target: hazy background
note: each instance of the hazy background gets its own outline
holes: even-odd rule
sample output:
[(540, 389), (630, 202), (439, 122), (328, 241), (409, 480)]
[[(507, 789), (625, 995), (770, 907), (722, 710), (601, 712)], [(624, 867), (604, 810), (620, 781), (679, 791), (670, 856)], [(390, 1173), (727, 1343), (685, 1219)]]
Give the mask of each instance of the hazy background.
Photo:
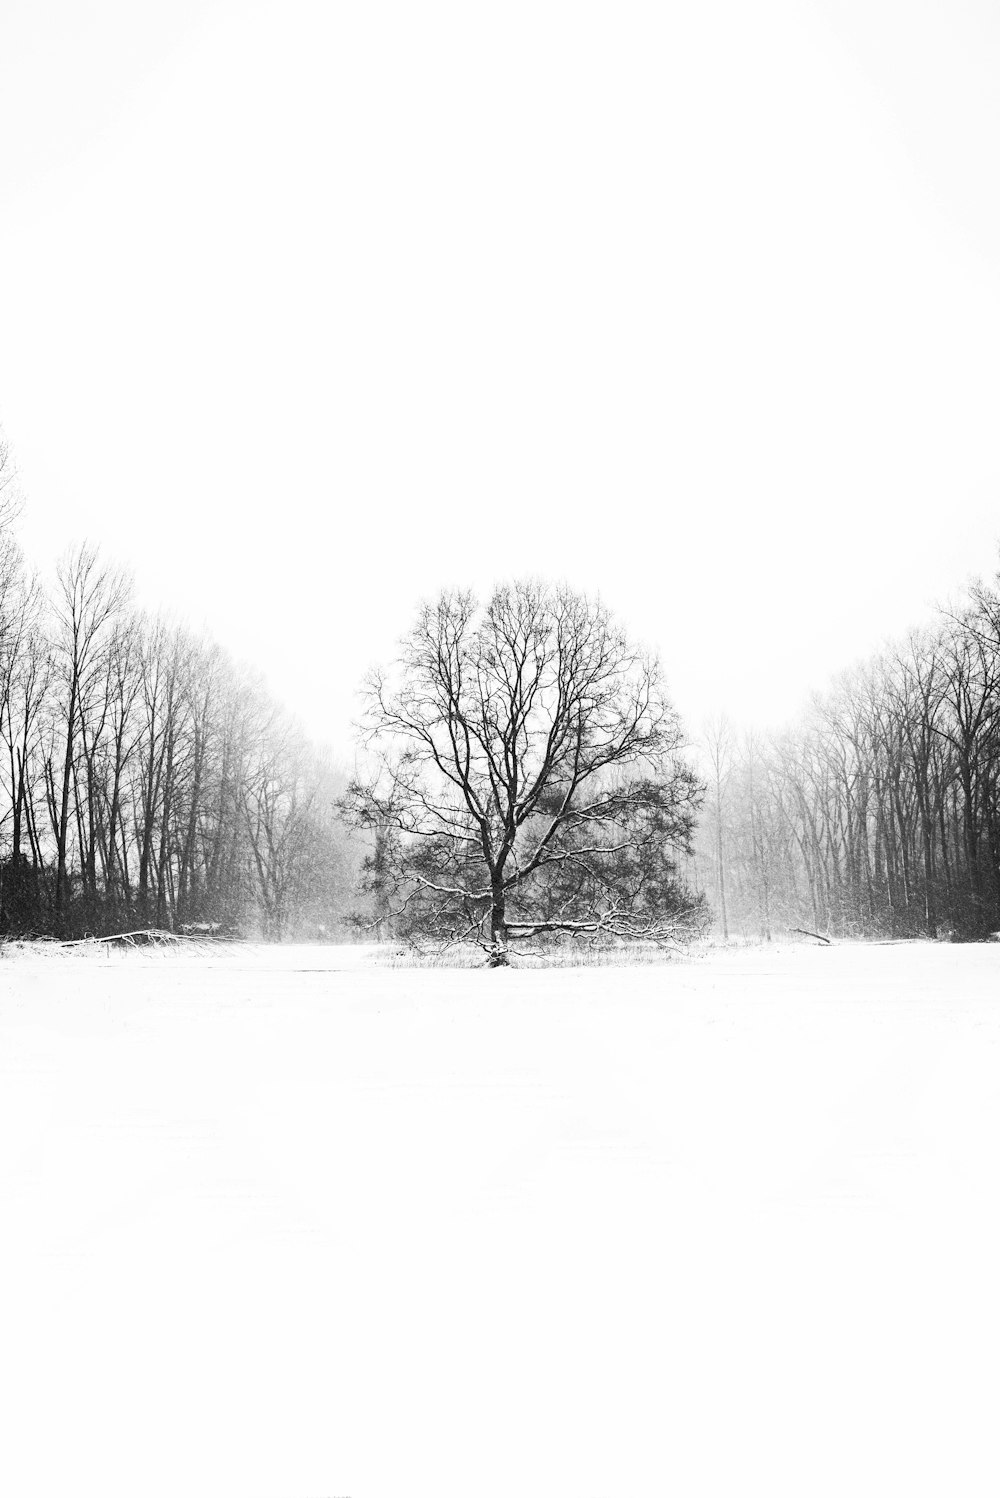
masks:
[(21, 530), (27, 551), (46, 571), (71, 539), (88, 536), (135, 572), (140, 600), (190, 618), (259, 666), (311, 731), (347, 755), (357, 681), (411, 620), (416, 600), (441, 586), (532, 572), (598, 589), (639, 635), (662, 648), (678, 705), (693, 728), (717, 708), (764, 725), (782, 720), (834, 671), (920, 619), (972, 572), (992, 572), (1000, 526), (1000, 193), (1000, 10), (964, 0), (697, 4), (247, 4), (7, 3), (0, 38), (0, 416), (29, 500)]

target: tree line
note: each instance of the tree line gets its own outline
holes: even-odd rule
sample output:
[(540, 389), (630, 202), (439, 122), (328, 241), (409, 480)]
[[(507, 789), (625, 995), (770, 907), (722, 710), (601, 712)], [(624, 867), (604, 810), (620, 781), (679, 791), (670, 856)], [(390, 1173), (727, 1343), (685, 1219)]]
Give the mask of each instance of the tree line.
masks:
[(218, 645), (134, 608), (126, 578), (85, 544), (68, 554), (58, 568), (55, 586), (46, 592), (28, 570), (5, 513), (0, 519), (0, 628), (0, 931), (7, 934), (95, 935), (139, 927), (207, 929), (268, 937), (332, 935), (338, 930), (354, 886), (354, 855), (335, 804), (345, 785), (329, 757), (317, 750), (268, 693), (260, 678), (236, 664)]
[(212, 642), (134, 608), (127, 579), (88, 545), (66, 554), (48, 591), (30, 573), (15, 539), (0, 447), (0, 934), (97, 935), (134, 927), (223, 930), (273, 939), (365, 933), (480, 945), (494, 962), (505, 963), (510, 945), (540, 940), (674, 942), (698, 933), (713, 906), (722, 931), (766, 938), (792, 927), (849, 937), (982, 937), (1000, 928), (1000, 582), (972, 585), (958, 606), (838, 680), (790, 731), (739, 735), (724, 718), (706, 731), (700, 765), (693, 767), (656, 659), (637, 648), (599, 602), (567, 588), (522, 581), (498, 588), (484, 601), (452, 591), (423, 606), (394, 663), (368, 680), (361, 773), (349, 784), (270, 696), (261, 680)]
[(982, 937), (1000, 928), (1000, 593), (995, 585), (975, 584), (954, 609), (942, 611), (935, 623), (840, 678), (829, 692), (815, 698), (802, 723), (788, 732), (767, 737), (751, 732), (740, 737), (725, 720), (715, 722), (705, 734), (706, 813), (695, 859), (697, 877), (709, 892), (723, 930), (767, 938), (790, 925), (852, 937)]

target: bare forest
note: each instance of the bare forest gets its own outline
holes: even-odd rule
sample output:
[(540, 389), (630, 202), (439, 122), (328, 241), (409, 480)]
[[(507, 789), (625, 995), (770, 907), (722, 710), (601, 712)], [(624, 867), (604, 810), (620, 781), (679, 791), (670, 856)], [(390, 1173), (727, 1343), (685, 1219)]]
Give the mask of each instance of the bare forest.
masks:
[(12, 532), (9, 507), (0, 536), (0, 926), (5, 934), (80, 936), (140, 927), (254, 934), (270, 938), (333, 935), (350, 896), (352, 854), (334, 806), (344, 783), (330, 760), (312, 745), (251, 672), (238, 666), (215, 644), (134, 608), (127, 580), (85, 545), (66, 555), (48, 592), (31, 575)]
[(697, 881), (710, 895), (722, 933), (769, 939), (793, 926), (846, 937), (879, 938), (931, 937), (980, 938), (1000, 929), (1000, 591), (977, 583), (956, 607), (941, 611), (936, 623), (846, 674), (815, 700), (799, 726), (778, 735), (740, 732), (724, 718), (709, 726), (703, 744), (707, 798), (695, 861)]

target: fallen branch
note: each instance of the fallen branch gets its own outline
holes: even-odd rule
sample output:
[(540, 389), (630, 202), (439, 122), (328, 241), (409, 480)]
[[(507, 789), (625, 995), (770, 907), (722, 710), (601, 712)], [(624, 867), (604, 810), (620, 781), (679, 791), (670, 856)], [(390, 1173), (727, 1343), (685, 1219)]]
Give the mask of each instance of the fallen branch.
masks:
[(832, 944), (831, 939), (827, 936), (800, 928), (789, 928), (793, 933), (800, 934), (814, 939), (828, 946)]
[(180, 943), (191, 938), (183, 938), (165, 930), (148, 929), (118, 933), (102, 937), (88, 937), (60, 942), (61, 947), (72, 947), (96, 944), (131, 946)]

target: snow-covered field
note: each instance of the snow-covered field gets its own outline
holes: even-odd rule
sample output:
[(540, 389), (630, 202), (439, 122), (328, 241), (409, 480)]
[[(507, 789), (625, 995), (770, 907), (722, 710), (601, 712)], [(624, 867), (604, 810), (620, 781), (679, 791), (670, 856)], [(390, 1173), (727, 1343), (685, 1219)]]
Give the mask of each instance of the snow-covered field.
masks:
[(1000, 1481), (1000, 946), (789, 947), (707, 953), (663, 967), (513, 972), (378, 969), (365, 951), (328, 947), (113, 953), (8, 950), (0, 962), (0, 1493), (147, 1498), (365, 1498), (625, 1495), (996, 1495)]

